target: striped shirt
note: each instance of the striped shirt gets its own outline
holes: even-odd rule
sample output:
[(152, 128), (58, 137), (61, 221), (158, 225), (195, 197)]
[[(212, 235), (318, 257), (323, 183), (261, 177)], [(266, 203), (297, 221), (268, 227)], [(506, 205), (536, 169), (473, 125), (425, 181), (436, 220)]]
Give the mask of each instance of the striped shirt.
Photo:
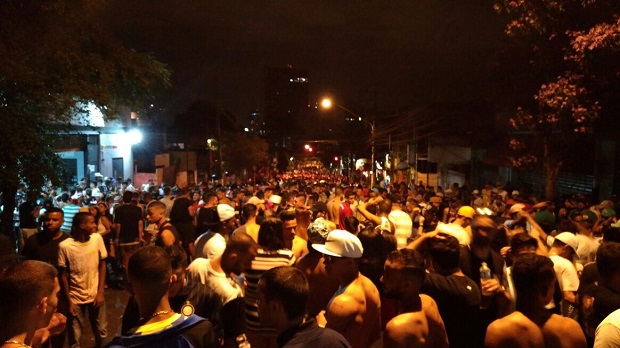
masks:
[(266, 335), (277, 335), (274, 328), (261, 327), (258, 314), (257, 297), (257, 288), (258, 282), (263, 273), (270, 269), (280, 266), (292, 266), (295, 262), (295, 258), (294, 254), (291, 250), (285, 249), (274, 251), (268, 251), (260, 248), (256, 257), (252, 262), (251, 269), (246, 271), (245, 276), (246, 283), (245, 304), (246, 320), (248, 331), (255, 332)]
[(61, 227), (61, 231), (70, 234), (72, 226), (74, 216), (80, 211), (80, 206), (74, 204), (70, 204), (62, 208), (63, 212), (64, 222), (62, 226)]

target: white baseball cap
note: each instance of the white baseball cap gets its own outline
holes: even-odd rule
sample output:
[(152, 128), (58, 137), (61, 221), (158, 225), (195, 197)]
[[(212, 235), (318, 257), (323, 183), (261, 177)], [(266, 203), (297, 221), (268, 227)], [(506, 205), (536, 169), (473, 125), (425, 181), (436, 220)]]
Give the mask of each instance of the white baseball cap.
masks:
[(522, 211), (525, 209), (525, 205), (521, 203), (517, 203), (512, 205), (509, 211), (512, 215), (512, 213), (517, 213)]
[(218, 204), (217, 207), (217, 211), (219, 218), (221, 222), (228, 220), (234, 217), (235, 216), (235, 212), (234, 208), (227, 204)]
[(269, 202), (273, 203), (274, 204), (280, 204), (282, 200), (282, 197), (278, 195), (273, 195), (269, 198)]
[(358, 237), (348, 231), (336, 229), (330, 232), (327, 236), (325, 244), (312, 244), (312, 247), (323, 254), (337, 257), (356, 258), (360, 258), (363, 253), (363, 247)]
[(573, 249), (575, 253), (577, 253), (579, 242), (577, 238), (574, 233), (568, 232), (563, 232), (555, 236), (555, 240), (558, 240), (569, 246)]

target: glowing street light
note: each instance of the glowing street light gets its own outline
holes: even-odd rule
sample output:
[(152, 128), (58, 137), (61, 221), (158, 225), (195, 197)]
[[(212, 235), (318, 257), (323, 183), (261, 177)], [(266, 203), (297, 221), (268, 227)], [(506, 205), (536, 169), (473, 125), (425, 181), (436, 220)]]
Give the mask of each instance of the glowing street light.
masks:
[(350, 114), (358, 118), (358, 120), (365, 123), (370, 126), (371, 130), (371, 179), (370, 184), (371, 188), (374, 187), (375, 181), (375, 124), (374, 120), (370, 122), (361, 116), (339, 104), (334, 104), (330, 98), (323, 98), (320, 103), (321, 107), (324, 109), (330, 109), (334, 105), (345, 111)]
[(321, 107), (325, 109), (330, 109), (332, 107), (332, 103), (331, 99), (327, 98), (324, 98), (321, 102)]

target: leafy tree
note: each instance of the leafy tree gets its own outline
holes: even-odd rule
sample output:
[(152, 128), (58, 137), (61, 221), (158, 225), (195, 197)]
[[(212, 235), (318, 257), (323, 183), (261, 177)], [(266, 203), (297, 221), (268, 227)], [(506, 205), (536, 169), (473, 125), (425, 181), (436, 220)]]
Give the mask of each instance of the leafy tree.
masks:
[(167, 85), (169, 76), (167, 68), (150, 56), (125, 48), (98, 26), (99, 14), (106, 2), (102, 0), (5, 0), (0, 2), (0, 86), (0, 170), (0, 191), (3, 197), (2, 233), (10, 233), (11, 229), (15, 193), (20, 183), (25, 183), (32, 190), (37, 190), (48, 180), (58, 183), (58, 170), (60, 162), (53, 149), (59, 129), (70, 130), (70, 120), (85, 110), (83, 106), (93, 102), (107, 117), (114, 118), (121, 106), (128, 106), (137, 111), (157, 89)]
[(617, 106), (617, 89), (610, 91), (611, 86), (617, 86), (620, 75), (619, 57), (620, 47), (620, 9), (616, 0), (555, 0), (551, 1), (501, 0), (495, 3), (495, 9), (509, 19), (505, 32), (520, 53), (519, 58), (526, 62), (529, 76), (521, 86), (528, 94), (533, 95), (533, 100), (521, 100), (522, 104), (510, 121), (512, 128), (520, 135), (511, 139), (509, 145), (513, 152), (513, 166), (518, 167), (543, 167), (547, 177), (545, 191), (546, 199), (552, 199), (555, 181), (574, 145), (594, 132), (598, 121), (603, 117), (609, 117)]
[(253, 167), (258, 167), (269, 159), (268, 151), (269, 147), (265, 140), (255, 135), (246, 135), (240, 132), (228, 132), (223, 134), (222, 155), (224, 163), (224, 170), (235, 173), (239, 173), (245, 169), (249, 169)]

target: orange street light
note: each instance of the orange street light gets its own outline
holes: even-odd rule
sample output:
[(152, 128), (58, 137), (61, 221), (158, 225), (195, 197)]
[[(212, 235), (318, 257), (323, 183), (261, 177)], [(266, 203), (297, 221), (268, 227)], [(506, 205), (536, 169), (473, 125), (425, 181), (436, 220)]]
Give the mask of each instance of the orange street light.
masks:
[(374, 187), (375, 181), (375, 124), (374, 120), (370, 122), (361, 116), (339, 104), (334, 104), (332, 100), (326, 97), (321, 100), (320, 104), (323, 109), (330, 109), (334, 105), (345, 111), (350, 114), (358, 118), (358, 120), (364, 122), (371, 127), (371, 179), (370, 188)]

